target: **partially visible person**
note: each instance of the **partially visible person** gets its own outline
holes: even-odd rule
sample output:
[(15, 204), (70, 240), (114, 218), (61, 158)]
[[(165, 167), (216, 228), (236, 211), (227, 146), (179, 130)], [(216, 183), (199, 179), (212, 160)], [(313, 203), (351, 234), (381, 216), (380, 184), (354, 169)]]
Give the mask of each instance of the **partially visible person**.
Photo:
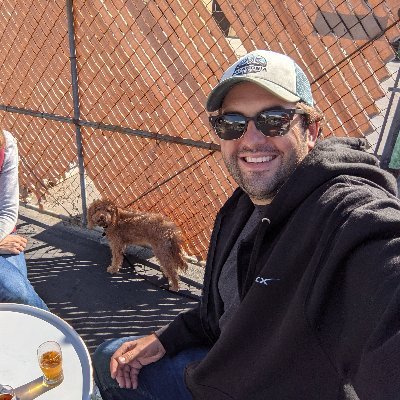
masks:
[(44, 302), (35, 291), (28, 279), (27, 274), (27, 268), (24, 254), (24, 250), (27, 244), (27, 239), (17, 234), (15, 228), (18, 216), (19, 200), (18, 167), (18, 150), (15, 138), (8, 131), (0, 131), (0, 302), (15, 303), (25, 304), (48, 310), (48, 308)]
[(395, 400), (400, 398), (400, 206), (394, 177), (380, 168), (378, 159), (367, 152), (365, 140), (356, 138), (317, 139), (322, 116), (315, 108), (310, 86), (305, 74), (291, 58), (274, 52), (258, 50), (244, 56), (230, 67), (208, 97), (207, 111), (218, 113), (209, 119), (220, 142), (224, 164), (239, 186), (217, 214), (208, 252), (202, 297), (197, 307), (180, 314), (167, 326), (147, 336), (139, 338), (122, 338), (103, 343), (94, 354), (95, 379), (104, 400), (162, 399), (237, 400)]

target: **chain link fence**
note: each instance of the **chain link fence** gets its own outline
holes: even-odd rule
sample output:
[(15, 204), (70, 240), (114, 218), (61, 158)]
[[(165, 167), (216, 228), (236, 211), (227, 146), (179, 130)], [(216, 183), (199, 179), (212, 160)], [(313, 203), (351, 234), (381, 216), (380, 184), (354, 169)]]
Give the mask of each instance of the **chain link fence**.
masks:
[(95, 198), (110, 198), (120, 206), (167, 214), (183, 230), (186, 253), (204, 261), (215, 214), (236, 186), (225, 170), (217, 143), (210, 130), (204, 106), (208, 94), (228, 66), (243, 54), (256, 48), (270, 49), (288, 54), (305, 70), (310, 80), (317, 106), (326, 116), (325, 135), (366, 137), (373, 151), (389, 165), (399, 129), (399, 60), (399, 3), (395, 0), (329, 0), (271, 1), (251, 0), (125, 0), (40, 0), (33, 2), (15, 0), (0, 3), (0, 116), (2, 128), (11, 131), (18, 140), (20, 155), (20, 183), (22, 200), (41, 209), (85, 223), (85, 209)]

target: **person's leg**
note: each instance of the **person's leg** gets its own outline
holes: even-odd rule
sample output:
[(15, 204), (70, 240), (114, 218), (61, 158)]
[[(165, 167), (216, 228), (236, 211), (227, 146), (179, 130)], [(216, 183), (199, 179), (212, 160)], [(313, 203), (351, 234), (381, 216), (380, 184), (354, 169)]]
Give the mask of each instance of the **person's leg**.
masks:
[(0, 255), (0, 302), (6, 302), (24, 304), (34, 306), (48, 311), (48, 308), (42, 299), (38, 295), (30, 283), (27, 277), (25, 258), (23, 253), (21, 253), (17, 256), (9, 255)]
[(18, 255), (8, 254), (0, 254), (0, 257), (2, 257), (9, 262), (15, 266), (22, 275), (26, 278), (27, 278), (27, 268), (25, 259), (24, 252), (20, 252)]
[(203, 359), (208, 352), (208, 348), (194, 348), (183, 351), (172, 357), (165, 356), (155, 363), (150, 364), (142, 368), (138, 376), (139, 382), (138, 389), (120, 389), (116, 380), (111, 379), (109, 366), (111, 355), (126, 341), (134, 340), (138, 337), (127, 337), (120, 339), (107, 341), (98, 347), (93, 356), (94, 377), (101, 394), (103, 400), (136, 400), (140, 399), (157, 400), (190, 400), (191, 396), (184, 382), (184, 373), (186, 365), (191, 362)]

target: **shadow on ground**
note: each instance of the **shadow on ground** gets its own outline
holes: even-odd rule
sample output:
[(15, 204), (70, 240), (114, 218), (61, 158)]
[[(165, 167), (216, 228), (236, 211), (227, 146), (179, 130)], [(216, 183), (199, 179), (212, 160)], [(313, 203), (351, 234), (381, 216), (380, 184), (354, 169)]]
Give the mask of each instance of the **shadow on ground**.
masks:
[(29, 238), (28, 246), (25, 253), (27, 261), (29, 279), (39, 294), (47, 304), (51, 311), (69, 323), (80, 335), (88, 347), (90, 354), (101, 343), (108, 339), (132, 335), (140, 335), (145, 334), (169, 322), (181, 311), (196, 305), (196, 300), (161, 289), (137, 274), (131, 263), (124, 262), (122, 269), (118, 275), (111, 275), (106, 272), (111, 256), (108, 246), (94, 240), (88, 239), (85, 235), (67, 228), (63, 221), (51, 226), (31, 218), (22, 211), (19, 219), (18, 232)]

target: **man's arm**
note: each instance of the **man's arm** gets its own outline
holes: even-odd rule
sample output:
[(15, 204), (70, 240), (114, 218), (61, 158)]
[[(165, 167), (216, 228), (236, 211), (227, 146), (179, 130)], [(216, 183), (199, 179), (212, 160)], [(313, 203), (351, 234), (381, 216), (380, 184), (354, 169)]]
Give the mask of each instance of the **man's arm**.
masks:
[(200, 313), (200, 304), (198, 306), (190, 310), (181, 313), (169, 324), (159, 329), (156, 333), (160, 341), (168, 354), (173, 355), (186, 348), (193, 347), (207, 346), (211, 347), (212, 343), (205, 333), (201, 322)]
[[(361, 400), (397, 399), (400, 392), (400, 213), (400, 204), (394, 199), (388, 198), (374, 199), (358, 206), (347, 216), (334, 239), (329, 244), (329, 251), (323, 264), (326, 273), (318, 275), (318, 283), (309, 297), (307, 309), (308, 319), (313, 322), (314, 329), (324, 350), (339, 374), (343, 375), (344, 383), (352, 386)], [(358, 197), (366, 200), (368, 191)]]
[[(353, 330), (348, 323), (346, 331), (353, 344), (358, 348), (358, 342), (362, 342), (361, 357), (358, 365), (354, 366), (354, 375), (351, 380), (360, 399), (372, 400), (379, 399), (398, 399), (400, 391), (400, 231), (399, 237), (390, 239), (372, 240), (366, 243), (354, 255), (347, 265), (348, 268), (357, 268), (364, 267), (364, 273), (360, 278), (358, 283), (361, 287), (357, 293), (363, 293), (364, 288), (369, 289), (366, 296), (360, 299), (365, 303), (355, 301), (355, 306), (359, 305), (360, 311), (353, 310)], [(363, 277), (369, 274), (369, 279)]]
[(162, 328), (156, 332), (136, 340), (123, 343), (113, 355), (110, 362), (110, 373), (112, 378), (116, 380), (121, 388), (129, 388), (136, 389), (138, 385), (138, 376), (142, 367), (159, 360), (167, 353), (174, 354), (186, 348), (204, 345), (212, 346), (210, 342), (206, 337), (201, 326), (199, 314), (199, 309), (197, 308), (179, 314), (170, 324)]

